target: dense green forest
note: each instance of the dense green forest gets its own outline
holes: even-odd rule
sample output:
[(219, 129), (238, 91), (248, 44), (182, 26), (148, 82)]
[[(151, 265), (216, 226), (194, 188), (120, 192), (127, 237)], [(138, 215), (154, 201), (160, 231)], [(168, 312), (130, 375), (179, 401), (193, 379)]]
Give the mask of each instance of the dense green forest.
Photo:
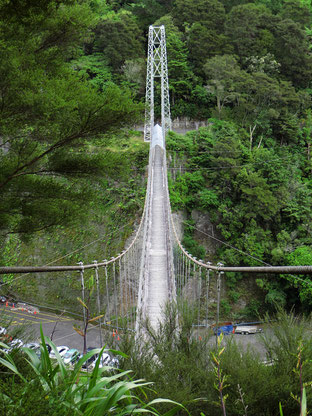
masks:
[[(35, 3), (29, 0), (1, 0), (0, 5), (1, 44), (0, 49), (0, 116), (0, 215), (1, 263), (5, 265), (45, 263), (71, 251), (76, 251), (67, 261), (81, 261), (82, 253), (78, 248), (124, 225), (125, 233), (111, 238), (105, 248), (105, 256), (122, 247), (140, 213), (144, 198), (144, 166), (147, 161), (147, 147), (136, 132), (127, 129), (142, 121), (145, 86), (146, 51), (148, 26), (164, 24), (166, 29), (169, 79), (172, 118), (182, 117), (209, 122), (208, 126), (185, 136), (171, 134), (167, 144), (172, 157), (182, 165), (181, 173), (170, 178), (172, 205), (175, 210), (184, 210), (188, 218), (184, 243), (191, 252), (208, 260), (222, 260), (225, 264), (257, 265), (260, 261), (270, 264), (311, 264), (312, 169), (311, 154), (312, 133), (311, 90), (312, 62), (312, 8), (309, 0), (174, 0), (85, 0), (41, 0)], [(293, 305), (306, 311), (311, 309), (311, 282), (303, 276), (271, 278), (261, 275), (256, 279), (263, 297), (247, 307), (256, 314), (264, 299), (266, 307), (275, 303)], [(219, 246), (213, 259), (194, 240), (192, 213), (195, 209), (207, 215), (219, 239), (229, 244)], [(232, 303), (240, 297), (238, 281), (244, 276), (228, 275), (227, 281)]]

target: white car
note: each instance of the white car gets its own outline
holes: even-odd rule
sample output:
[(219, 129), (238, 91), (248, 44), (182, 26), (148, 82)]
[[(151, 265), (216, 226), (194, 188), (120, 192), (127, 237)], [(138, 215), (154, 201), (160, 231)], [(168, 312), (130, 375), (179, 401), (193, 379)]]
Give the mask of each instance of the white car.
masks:
[[(102, 354), (99, 366), (99, 368), (101, 368), (105, 366), (110, 366), (111, 364), (111, 358), (109, 354), (104, 352), (102, 353), (104, 354)], [(94, 365), (95, 367), (95, 362)]]
[(22, 347), (24, 345), (23, 341), (17, 338), (14, 339), (9, 342), (8, 348), (9, 347), (6, 352), (10, 352), (14, 349), (16, 349)]
[(238, 325), (235, 330), (235, 333), (238, 334), (245, 334), (245, 335), (249, 334), (253, 334), (257, 333), (262, 332), (262, 329), (257, 326), (253, 325)]
[(39, 343), (33, 342), (29, 342), (31, 343), (27, 343), (22, 347), (27, 348), (28, 348), (34, 351), (39, 358), (41, 356), (40, 345)]
[[(58, 346), (57, 349), (58, 352), (61, 357), (61, 358), (65, 356), (65, 355), (69, 349), (69, 347), (65, 346)], [(51, 349), (51, 351), (49, 355), (50, 358), (52, 359), (56, 359), (56, 355), (53, 349)]]
[[(111, 367), (118, 368), (119, 366), (119, 362), (117, 358), (112, 358), (111, 355), (105, 352), (104, 351), (100, 359), (99, 368), (107, 367)], [(93, 360), (88, 366), (88, 369), (94, 369), (98, 359), (98, 357), (99, 356), (95, 355)]]
[(99, 367), (100, 368), (106, 366), (110, 367), (111, 370), (116, 369), (118, 369), (120, 364), (118, 358), (114, 357), (112, 357), (107, 353), (103, 353)]
[(6, 328), (2, 327), (0, 327), (0, 336), (3, 335), (5, 335), (7, 332)]
[(110, 365), (111, 366), (118, 369), (120, 365), (119, 360), (117, 357), (115, 357), (111, 360)]

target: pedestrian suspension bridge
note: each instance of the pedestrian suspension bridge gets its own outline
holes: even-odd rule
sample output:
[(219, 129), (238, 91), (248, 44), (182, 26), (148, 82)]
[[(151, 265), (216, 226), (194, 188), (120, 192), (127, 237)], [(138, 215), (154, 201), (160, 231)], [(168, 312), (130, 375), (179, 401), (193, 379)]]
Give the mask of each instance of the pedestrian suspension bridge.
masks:
[[(171, 127), (165, 32), (164, 26), (150, 26), (149, 32), (146, 91), (146, 104), (144, 140), (150, 143), (147, 186), (144, 210), (140, 223), (129, 245), (124, 251), (108, 260), (86, 264), (81, 263), (71, 266), (13, 267), (0, 267), (0, 274), (9, 273), (15, 274), (22, 273), (64, 272), (64, 280), (68, 274), (79, 271), (80, 295), (83, 301), (87, 302), (90, 291), (85, 285), (85, 273), (92, 268), (95, 277), (92, 298), (94, 312), (103, 315), (99, 325), (112, 325), (118, 329), (127, 329), (139, 332), (143, 322), (148, 322), (155, 331), (164, 320), (164, 312), (167, 304), (183, 305), (193, 311), (194, 326), (208, 327), (217, 320), (221, 293), (221, 281), (228, 272), (312, 274), (312, 266), (288, 266), (242, 267), (238, 266), (226, 267), (221, 263), (215, 265), (195, 258), (184, 249), (175, 226), (170, 206), (167, 177), (166, 136)], [(155, 82), (160, 83), (161, 101), (161, 120), (159, 125), (154, 123), (154, 98)], [(212, 304), (217, 305), (217, 317), (210, 310)]]

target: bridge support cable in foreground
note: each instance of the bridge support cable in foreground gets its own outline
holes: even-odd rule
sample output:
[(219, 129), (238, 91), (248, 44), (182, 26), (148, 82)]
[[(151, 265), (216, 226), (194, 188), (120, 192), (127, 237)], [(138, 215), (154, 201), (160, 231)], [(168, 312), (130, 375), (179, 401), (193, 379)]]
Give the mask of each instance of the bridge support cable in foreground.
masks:
[[(103, 329), (106, 341), (112, 344), (120, 339), (122, 333), (126, 330), (134, 331), (135, 327), (139, 281), (142, 252), (144, 222), (146, 209), (144, 209), (140, 223), (131, 241), (125, 250), (109, 260), (95, 261), (90, 264), (79, 263), (71, 266), (63, 265), (49, 265), (33, 267), (0, 267), (0, 274), (5, 275), (21, 274), (17, 276), (10, 276), (9, 280), (4, 279), (0, 285), (0, 294), (6, 295), (6, 287), (10, 288), (7, 293), (14, 293), (14, 288), (18, 286), (20, 279), (23, 279), (24, 288), (29, 287), (30, 294), (36, 289), (42, 291), (44, 286), (50, 294), (55, 289), (55, 298), (66, 306), (66, 313), (75, 315), (81, 310), (81, 306), (77, 299), (81, 298), (88, 306), (91, 316), (102, 315), (102, 318), (93, 323)], [(42, 299), (40, 308), (57, 309), (58, 304), (45, 303)], [(38, 303), (29, 296), (26, 300), (30, 305)], [(86, 322), (86, 310), (82, 308), (82, 319)], [(113, 339), (107, 338), (113, 335)]]

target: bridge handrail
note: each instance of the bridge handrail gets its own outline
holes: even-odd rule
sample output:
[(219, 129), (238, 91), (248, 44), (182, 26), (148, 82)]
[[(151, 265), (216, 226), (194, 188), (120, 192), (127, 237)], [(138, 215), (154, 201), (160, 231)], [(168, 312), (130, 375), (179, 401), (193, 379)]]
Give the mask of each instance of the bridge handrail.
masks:
[(139, 285), (137, 301), (137, 316), (138, 318), (136, 322), (136, 333), (139, 334), (140, 329), (139, 325), (141, 319), (146, 317), (146, 308), (148, 293), (147, 280), (145, 277), (148, 272), (147, 249), (147, 241), (149, 234), (150, 225), (151, 219), (152, 193), (153, 193), (152, 187), (153, 181), (153, 168), (155, 149), (152, 145), (152, 141), (150, 144), (149, 156), (148, 175), (148, 181), (146, 190), (145, 207), (144, 228), (144, 232), (143, 239), (145, 240), (145, 244), (143, 244), (141, 262), (141, 267), (139, 279)]
[(73, 266), (0, 266), (0, 274), (21, 273), (30, 273), (49, 272), (72, 271), (79, 271), (97, 268), (100, 267), (105, 267), (115, 262), (125, 256), (133, 246), (139, 237), (146, 213), (147, 199), (147, 193), (146, 191), (143, 211), (139, 226), (133, 239), (131, 243), (128, 248), (107, 260), (98, 263), (86, 264), (80, 264)]
[(177, 234), (173, 219), (172, 212), (171, 213), (171, 222), (175, 238), (178, 245), (185, 256), (197, 265), (205, 268), (211, 270), (226, 272), (237, 272), (260, 273), (288, 274), (312, 274), (312, 266), (232, 266), (228, 267), (224, 266), (213, 265), (209, 262), (205, 263), (201, 260), (197, 259), (187, 252), (181, 243)]
[(122, 258), (132, 247), (136, 241), (138, 237), (141, 230), (145, 212), (143, 211), (139, 227), (134, 238), (128, 248), (119, 253), (118, 255), (102, 262), (89, 264), (81, 264), (73, 266), (10, 266), (0, 267), (0, 274), (17, 273), (45, 272), (68, 271), (78, 271), (96, 268), (97, 267), (104, 267)]
[(171, 211), (171, 207), (169, 194), (167, 166), (167, 156), (166, 147), (164, 147), (164, 165), (163, 163), (164, 171), (165, 182), (166, 202), (167, 200), (166, 207), (166, 221), (168, 226), (167, 229), (167, 234), (166, 238), (167, 242), (167, 259), (169, 267), (168, 286), (169, 284), (169, 295), (172, 300), (176, 301), (176, 284), (174, 275), (173, 254), (172, 252), (173, 248), (173, 242), (171, 237), (170, 228), (170, 220), (172, 216)]

